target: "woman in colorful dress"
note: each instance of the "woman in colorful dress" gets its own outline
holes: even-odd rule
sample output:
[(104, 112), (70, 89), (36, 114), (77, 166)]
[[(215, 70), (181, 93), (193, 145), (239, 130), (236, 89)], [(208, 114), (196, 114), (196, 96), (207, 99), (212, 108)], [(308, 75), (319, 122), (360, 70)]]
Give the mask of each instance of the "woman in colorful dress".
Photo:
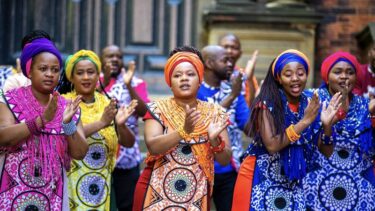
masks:
[(132, 147), (135, 141), (135, 137), (125, 124), (126, 120), (133, 112), (137, 102), (134, 101), (127, 107), (116, 108), (116, 99), (109, 100), (103, 95), (96, 91), (96, 86), (98, 82), (101, 69), (101, 63), (99, 57), (93, 52), (89, 50), (81, 50), (67, 58), (65, 65), (65, 76), (74, 88), (69, 93), (62, 95), (69, 100), (74, 100), (78, 95), (82, 96), (82, 102), (80, 103), (82, 124), (89, 147), (88, 152), (83, 160), (72, 160), (72, 169), (68, 172), (70, 207), (71, 210), (88, 210), (92, 209), (105, 210), (110, 210), (111, 174), (115, 166), (118, 143), (126, 147)]
[(145, 116), (145, 141), (149, 151), (146, 161), (147, 165), (137, 184), (133, 210), (209, 210), (210, 199), (213, 183), (214, 170), (213, 165), (213, 158), (223, 165), (227, 165), (230, 160), (231, 154), (227, 131), (227, 116), (221, 106), (197, 100), (197, 92), (203, 76), (203, 65), (200, 52), (192, 47), (185, 46), (173, 50), (164, 70), (165, 80), (173, 93), (173, 97), (148, 104), (148, 112)]
[(357, 96), (352, 93), (360, 67), (356, 58), (352, 55), (346, 52), (337, 52), (326, 58), (322, 64), (321, 70), (321, 74), (324, 84), (318, 91), (320, 97), (322, 102), (327, 102), (337, 93), (342, 93), (342, 100), (340, 108), (335, 117), (332, 121), (322, 121), (323, 127), (319, 144), (320, 153), (317, 151), (312, 159), (315, 163), (314, 171), (309, 172), (304, 181), (304, 185), (307, 208), (314, 210), (375, 210), (375, 179), (371, 159), (373, 153), (373, 138), (371, 132), (371, 124), (369, 110), (369, 101), (362, 97)]
[[(307, 167), (310, 158), (312, 141), (320, 125), (317, 116), (320, 106), (317, 94), (310, 99), (303, 93), (310, 70), (309, 61), (304, 54), (296, 50), (291, 49), (283, 52), (272, 62), (260, 92), (253, 105), (251, 117), (246, 127), (249, 135), (254, 138), (254, 142), (250, 144), (238, 175), (236, 183), (232, 210), (305, 210), (305, 205), (302, 184), (302, 179), (306, 175)], [(338, 95), (335, 99), (337, 104)], [(330, 113), (329, 117), (334, 116)]]
[(31, 80), (31, 85), (10, 90), (1, 96), (0, 111), (1, 115), (0, 122), (0, 210), (69, 210), (66, 172), (70, 167), (71, 158), (78, 159), (83, 159), (88, 149), (81, 123), (79, 116), (79, 109), (80, 97), (69, 103), (54, 90), (58, 83), (62, 62), (60, 54), (52, 42), (45, 38), (38, 38), (27, 44), (23, 49), (21, 56), (21, 67), (24, 75)]

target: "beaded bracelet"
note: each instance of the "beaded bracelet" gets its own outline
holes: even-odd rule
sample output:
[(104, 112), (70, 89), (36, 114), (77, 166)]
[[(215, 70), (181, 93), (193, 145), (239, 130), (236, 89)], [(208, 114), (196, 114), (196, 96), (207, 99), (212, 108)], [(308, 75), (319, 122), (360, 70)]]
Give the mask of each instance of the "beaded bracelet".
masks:
[(290, 142), (293, 142), (291, 143), (298, 141), (301, 136), (302, 135), (297, 134), (294, 128), (294, 124), (291, 124), (286, 130), (286, 134)]
[(77, 130), (76, 124), (73, 120), (73, 118), (69, 123), (65, 124), (66, 123), (62, 122), (62, 125), (65, 135), (70, 136), (74, 134)]
[(35, 118), (31, 119), (27, 119), (25, 122), (25, 123), (27, 126), (31, 134), (36, 135), (40, 135), (40, 131), (39, 131), (35, 120), (37, 119)]
[(219, 153), (223, 151), (225, 147), (225, 141), (222, 140), (221, 136), (218, 136), (219, 141), (220, 141), (219, 145), (215, 146), (212, 146), (210, 142), (210, 147), (211, 151), (215, 154)]
[(332, 145), (334, 140), (334, 132), (332, 132), (331, 136), (328, 136), (323, 133), (325, 132), (321, 133), (321, 139), (323, 144), (326, 145)]

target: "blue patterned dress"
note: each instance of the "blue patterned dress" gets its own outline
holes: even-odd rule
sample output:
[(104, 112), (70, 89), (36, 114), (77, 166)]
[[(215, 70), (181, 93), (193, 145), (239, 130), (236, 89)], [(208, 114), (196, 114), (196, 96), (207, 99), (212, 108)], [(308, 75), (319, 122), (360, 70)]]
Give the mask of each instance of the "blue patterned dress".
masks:
[[(320, 124), (316, 119), (310, 126), (303, 131), (299, 140), (291, 144), (279, 152), (272, 155), (269, 154), (262, 142), (260, 135), (257, 135), (253, 144), (251, 144), (246, 152), (247, 156), (256, 156), (254, 175), (252, 182), (250, 202), (250, 210), (305, 210), (304, 193), (302, 183), (302, 179), (306, 174), (307, 168), (309, 165), (309, 161), (312, 154), (313, 141), (319, 132)], [(283, 91), (280, 91), (284, 107), (285, 123), (285, 127), (283, 131), (291, 124), (295, 124), (303, 118), (305, 109), (308, 103), (308, 97), (304, 94), (301, 95), (299, 107), (297, 114), (290, 110)], [(263, 102), (266, 108), (272, 113), (273, 106), (269, 103)]]
[[(371, 126), (368, 108), (368, 100), (362, 97), (354, 95), (349, 106), (349, 110), (345, 119), (340, 121), (333, 126), (334, 150), (332, 155), (328, 159), (324, 156), (316, 149), (312, 159), (314, 161), (313, 170), (308, 173), (303, 182), (307, 208), (313, 210), (375, 210), (375, 181), (371, 159), (373, 152), (371, 147), (372, 143)], [(330, 101), (331, 97), (327, 89), (323, 87), (318, 90), (321, 101)]]

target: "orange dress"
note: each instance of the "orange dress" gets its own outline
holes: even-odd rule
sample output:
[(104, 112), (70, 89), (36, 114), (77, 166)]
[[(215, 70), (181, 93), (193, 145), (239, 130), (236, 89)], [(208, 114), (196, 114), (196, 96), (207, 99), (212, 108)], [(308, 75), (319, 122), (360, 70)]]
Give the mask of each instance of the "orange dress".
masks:
[[(207, 130), (209, 124), (215, 115), (224, 117), (225, 113), (220, 106), (198, 100), (198, 108), (202, 113), (202, 118), (196, 126), (192, 136), (191, 140), (181, 140), (179, 144), (162, 155), (154, 156), (149, 155), (146, 160), (147, 165), (152, 169), (143, 202), (142, 210), (174, 210), (209, 210), (209, 204), (213, 181), (214, 170), (213, 165), (213, 155), (208, 141)], [(163, 101), (153, 102), (148, 104), (149, 114), (156, 120), (164, 127), (164, 134), (168, 134), (178, 129), (178, 122), (183, 122), (184, 114), (183, 109), (176, 104), (173, 99), (161, 100)]]

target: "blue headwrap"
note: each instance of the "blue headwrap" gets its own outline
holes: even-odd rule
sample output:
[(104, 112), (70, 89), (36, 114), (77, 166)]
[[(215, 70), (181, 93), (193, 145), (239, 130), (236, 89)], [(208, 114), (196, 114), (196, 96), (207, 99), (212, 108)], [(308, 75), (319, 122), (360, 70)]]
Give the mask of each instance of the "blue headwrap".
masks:
[(310, 68), (308, 59), (307, 58), (303, 53), (297, 50), (291, 49), (290, 49), (281, 53), (275, 60), (272, 66), (272, 72), (275, 79), (279, 79), (282, 71), (285, 66), (286, 65), (291, 62), (297, 62), (303, 65), (306, 71), (307, 76), (309, 73)]
[(40, 53), (44, 52), (48, 52), (54, 54), (57, 58), (59, 60), (60, 68), (62, 67), (62, 60), (60, 52), (58, 50), (53, 43), (53, 42), (45, 38), (34, 39), (31, 43), (29, 43), (23, 48), (22, 53), (20, 58), (21, 62), (21, 67), (23, 74), (27, 77), (28, 77), (30, 72), (32, 60), (33, 57)]

